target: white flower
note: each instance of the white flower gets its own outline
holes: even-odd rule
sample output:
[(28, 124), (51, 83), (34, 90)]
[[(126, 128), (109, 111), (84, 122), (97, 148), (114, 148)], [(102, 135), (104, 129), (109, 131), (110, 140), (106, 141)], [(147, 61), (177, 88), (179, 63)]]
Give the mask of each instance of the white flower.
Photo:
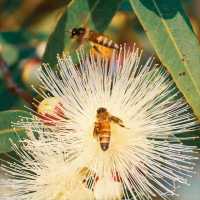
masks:
[[(34, 117), (32, 122), (28, 121), (20, 122), (19, 126), (26, 128), (29, 138), (23, 142), (21, 149), (15, 148), (22, 160), (22, 164), (18, 163), (14, 166), (8, 167), (7, 172), (14, 176), (7, 182), (17, 190), (15, 196), (10, 196), (9, 200), (47, 200), (96, 199), (106, 200), (119, 199), (123, 196), (127, 199), (142, 200), (152, 199), (153, 196), (160, 196), (166, 198), (170, 195), (175, 195), (173, 184), (178, 183), (187, 184), (187, 177), (192, 175), (194, 158), (192, 154), (194, 147), (186, 146), (179, 142), (181, 138), (177, 138), (178, 134), (197, 129), (198, 124), (194, 116), (190, 112), (188, 106), (180, 96), (168, 74), (162, 68), (153, 64), (153, 58), (149, 59), (144, 66), (140, 66), (141, 53), (138, 49), (128, 50), (123, 48), (118, 55), (114, 54), (110, 62), (90, 55), (86, 56), (82, 53), (78, 53), (79, 64), (75, 65), (70, 57), (58, 58), (58, 69), (56, 73), (47, 65), (40, 77), (42, 84), (43, 92), (39, 92), (45, 99), (51, 96), (60, 100), (59, 107), (64, 116), (56, 115), (49, 125), (42, 122), (40, 118)], [(110, 122), (110, 140), (108, 148), (103, 150), (100, 145), (99, 139), (93, 135), (95, 125), (97, 110), (103, 107), (112, 115), (123, 121), (119, 123)]]
[[(49, 144), (48, 145), (48, 139), (42, 138), (38, 141), (33, 141), (27, 140), (23, 142), (20, 149), (14, 145), (14, 149), (20, 157), (23, 163), (11, 163), (4, 165), (4, 169), (8, 174), (8, 179), (5, 178), (2, 180), (0, 185), (7, 190), (7, 191), (0, 193), (0, 199), (4, 200), (6, 199), (19, 200), (23, 199), (30, 200), (34, 199), (35, 200), (60, 200), (79, 199), (81, 200), (94, 199), (92, 191), (87, 188), (83, 183), (85, 176), (84, 170), (75, 169), (73, 165), (68, 162), (68, 157), (67, 153), (64, 153), (62, 147), (63, 146), (59, 147), (59, 142), (53, 142)], [(12, 193), (8, 193), (8, 189), (12, 190)]]
[(123, 185), (121, 183), (114, 180), (113, 179), (112, 177), (104, 177), (98, 181), (97, 182), (94, 189), (94, 195), (96, 199), (96, 200), (109, 199), (121, 199), (123, 192)]

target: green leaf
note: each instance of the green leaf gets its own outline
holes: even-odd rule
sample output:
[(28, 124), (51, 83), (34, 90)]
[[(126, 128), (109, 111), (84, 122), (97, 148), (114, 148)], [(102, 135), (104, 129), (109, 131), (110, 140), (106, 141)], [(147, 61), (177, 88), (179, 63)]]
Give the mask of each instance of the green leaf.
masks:
[(56, 55), (62, 53), (66, 49), (71, 49), (72, 40), (69, 33), (66, 32), (74, 27), (89, 26), (93, 30), (100, 32), (104, 31), (110, 22), (118, 7), (122, 0), (95, 0), (97, 1), (91, 0), (74, 0), (67, 6), (66, 10), (56, 26), (54, 32), (50, 36), (48, 41), (46, 50), (44, 54), (43, 60), (51, 65), (57, 64)]
[(4, 153), (12, 151), (11, 144), (11, 140), (15, 143), (17, 144), (18, 143), (20, 139), (22, 139), (26, 137), (25, 130), (21, 128), (15, 128), (15, 130), (12, 126), (12, 122), (14, 123), (20, 120), (20, 117), (26, 117), (31, 118), (31, 114), (28, 112), (17, 110), (8, 110), (10, 111), (6, 111), (0, 112), (0, 153)]
[(193, 109), (194, 112), (200, 120), (200, 47), (197, 39), (194, 33), (190, 22), (181, 5), (181, 1), (177, 0), (129, 0), (147, 35), (159, 57), (162, 63), (166, 66), (177, 86)]

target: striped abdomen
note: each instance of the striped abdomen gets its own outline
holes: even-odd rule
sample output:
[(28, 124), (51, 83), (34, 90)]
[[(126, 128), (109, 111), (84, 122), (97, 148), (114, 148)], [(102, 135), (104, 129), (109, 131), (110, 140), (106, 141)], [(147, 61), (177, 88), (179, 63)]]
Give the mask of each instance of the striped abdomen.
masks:
[(105, 151), (109, 148), (111, 133), (110, 122), (108, 121), (102, 121), (104, 122), (99, 122), (99, 135), (98, 133), (99, 137), (100, 145), (102, 150)]
[(112, 40), (105, 36), (94, 32), (92, 31), (90, 31), (89, 38), (90, 41), (96, 43), (105, 47), (116, 49), (119, 49), (119, 45)]

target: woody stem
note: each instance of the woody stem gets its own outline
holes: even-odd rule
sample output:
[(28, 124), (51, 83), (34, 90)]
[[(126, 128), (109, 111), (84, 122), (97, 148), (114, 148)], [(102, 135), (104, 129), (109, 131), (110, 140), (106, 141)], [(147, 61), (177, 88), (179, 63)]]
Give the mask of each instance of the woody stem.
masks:
[(33, 108), (33, 103), (32, 105), (33, 97), (24, 90), (18, 86), (16, 82), (14, 81), (11, 73), (6, 62), (4, 60), (0, 54), (0, 70), (2, 74), (2, 77), (8, 90), (13, 94), (20, 97), (22, 99), (30, 106)]

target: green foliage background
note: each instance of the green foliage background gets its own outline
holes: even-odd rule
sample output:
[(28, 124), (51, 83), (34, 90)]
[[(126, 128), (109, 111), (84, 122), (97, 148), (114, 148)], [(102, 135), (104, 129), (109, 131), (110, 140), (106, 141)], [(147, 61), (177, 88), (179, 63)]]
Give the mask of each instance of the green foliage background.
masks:
[[(67, 31), (75, 27), (86, 26), (100, 33), (104, 33), (120, 43), (126, 42), (132, 46), (135, 41), (138, 47), (144, 48), (145, 56), (155, 55), (157, 62), (161, 62), (171, 74), (172, 78), (186, 100), (191, 107), (192, 112), (200, 119), (200, 47), (199, 43), (200, 37), (200, 0), (95, 0), (32, 0), (28, 1), (18, 0), (2, 0), (0, 3), (0, 54), (7, 63), (9, 69), (16, 84), (32, 96), (37, 97), (35, 93), (30, 87), (28, 82), (23, 81), (22, 74), (22, 68), (24, 61), (37, 58), (44, 62), (48, 62), (53, 68), (56, 64), (56, 55), (63, 52), (68, 52), (72, 54), (80, 45), (77, 41), (73, 41), (69, 36)], [(31, 115), (24, 106), (29, 106), (25, 101), (8, 90), (3, 75), (0, 70), (0, 158), (4, 154), (12, 152), (11, 140), (17, 144), (19, 140), (25, 138), (26, 134), (24, 130), (19, 128), (13, 129), (12, 124), (20, 120), (20, 117), (30, 117)], [(194, 145), (200, 147), (200, 141), (192, 139), (184, 142), (189, 145)], [(44, 53), (38, 55), (38, 48), (42, 43), (47, 44)], [(190, 137), (199, 137), (200, 133), (198, 131), (190, 132)], [(186, 191), (184, 195), (186, 200), (191, 200), (191, 196), (187, 199)], [(200, 197), (195, 194), (192, 198), (197, 199)], [(187, 133), (183, 133), (180, 137), (188, 136)], [(87, 44), (83, 44), (89, 48), (92, 48)]]

